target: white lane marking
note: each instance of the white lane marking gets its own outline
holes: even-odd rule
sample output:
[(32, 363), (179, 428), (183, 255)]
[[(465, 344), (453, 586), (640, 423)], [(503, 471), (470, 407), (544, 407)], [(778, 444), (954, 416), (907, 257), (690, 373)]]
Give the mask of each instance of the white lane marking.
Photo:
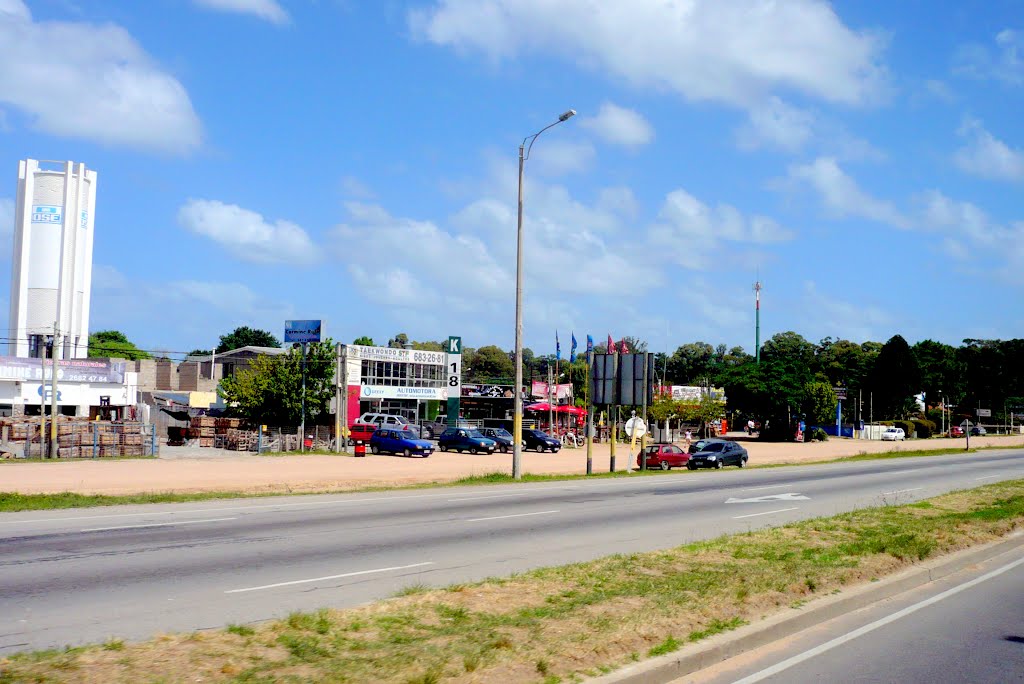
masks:
[(778, 485), (766, 486), (761, 487), (747, 488), (740, 490), (743, 491), (757, 491), (773, 489), (778, 488), (784, 488), (794, 486), (791, 484), (782, 484)]
[(773, 501), (784, 501), (809, 500), (810, 497), (797, 493), (789, 492), (789, 493), (766, 495), (758, 497), (748, 498), (743, 499), (731, 497), (725, 501), (726, 504), (743, 503), (759, 503)]
[(917, 488), (912, 488), (897, 490), (890, 491), (881, 493), (879, 496), (883, 496), (885, 495), (903, 493), (907, 492), (918, 491), (924, 489), (923, 487), (915, 487)]
[(977, 481), (991, 479), (1002, 477), (1004, 477), (1004, 475), (989, 475), (991, 476), (986, 476), (982, 477), (974, 478), (974, 481)]
[(782, 672), (796, 665), (904, 617), (1011, 570), (1024, 563), (1024, 557), (993, 571), (931, 597), (848, 633), (751, 675), (735, 682), (732, 684), (752, 684)]
[(914, 470), (899, 470), (897, 471), (884, 471), (878, 474), (883, 474), (887, 476), (917, 472)]
[(524, 494), (517, 492), (513, 493), (486, 495), (461, 498), (447, 499), (447, 502), (459, 502), (472, 501), (480, 499), (506, 498), (520, 496)]
[(469, 519), (465, 522), (471, 522), (486, 521), (502, 519), (522, 517), (547, 514), (559, 513), (559, 510), (548, 510), (550, 511), (545, 511), (497, 516)]
[(308, 579), (289, 581), (253, 587), (229, 590), (224, 591), (225, 594), (239, 593), (310, 583), (356, 576), (408, 569), (418, 567), (433, 565), (433, 562), (422, 562), (413, 564), (353, 572)]
[(184, 525), (225, 521), (236, 520), (238, 517), (225, 517), (221, 518), (208, 519), (185, 521), (171, 521), (159, 523), (119, 526), (90, 528), (81, 529), (80, 532), (91, 532), (132, 529), (162, 527)]
[(791, 508), (781, 509), (770, 511), (757, 513), (738, 516), (733, 517), (733, 519), (740, 519), (759, 516), (766, 515), (783, 512), (798, 510), (798, 507), (793, 507)]

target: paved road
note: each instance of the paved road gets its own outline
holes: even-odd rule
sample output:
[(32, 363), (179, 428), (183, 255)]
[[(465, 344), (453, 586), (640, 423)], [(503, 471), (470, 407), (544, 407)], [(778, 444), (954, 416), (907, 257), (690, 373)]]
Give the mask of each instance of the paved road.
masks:
[(879, 682), (907, 682), (997, 684), (1024, 682), (1024, 546), (952, 576), (818, 626), (778, 643), (748, 653), (699, 673), (679, 679), (677, 684), (800, 684), (818, 682), (874, 683)]
[(886, 503), (901, 503), (1000, 480), (1024, 477), (1024, 453), (991, 451), (981, 455), (897, 459), (774, 469), (685, 472), (617, 480), (599, 480), (141, 506), (0, 515), (0, 653), (99, 641), (115, 636), (138, 640), (162, 631), (184, 631), (259, 620), (324, 606), (351, 606), (387, 596), (413, 584), (442, 585), (627, 552), (658, 549), (723, 534)]

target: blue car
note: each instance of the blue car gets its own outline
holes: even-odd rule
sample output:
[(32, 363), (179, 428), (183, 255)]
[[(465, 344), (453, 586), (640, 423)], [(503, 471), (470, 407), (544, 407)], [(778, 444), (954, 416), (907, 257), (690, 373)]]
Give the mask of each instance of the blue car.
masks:
[(433, 451), (433, 444), (426, 440), (419, 439), (412, 431), (399, 429), (377, 429), (370, 438), (370, 447), (373, 454), (387, 453), (396, 454), (402, 454), (407, 457), (415, 455), (421, 457), (428, 457)]
[(447, 451), (452, 450), (460, 452), (467, 451), (474, 454), (480, 453), (493, 454), (497, 446), (495, 441), (485, 437), (476, 429), (463, 427), (450, 427), (443, 432), (438, 441), (438, 445), (441, 451)]

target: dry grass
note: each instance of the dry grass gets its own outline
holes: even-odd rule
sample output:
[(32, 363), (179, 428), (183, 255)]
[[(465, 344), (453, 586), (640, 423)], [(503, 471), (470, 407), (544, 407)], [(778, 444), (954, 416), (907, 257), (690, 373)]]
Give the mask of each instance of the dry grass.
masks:
[(183, 635), (163, 635), (142, 644), (110, 643), (86, 648), (23, 654), (0, 660), (0, 684), (15, 682), (386, 682), (427, 684), (433, 682), (561, 682), (610, 671), (627, 663), (684, 648), (687, 644), (850, 585), (881, 577), (929, 557), (997, 539), (1024, 521), (1024, 480), (991, 485), (914, 504), (876, 508), (650, 553), (614, 556), (587, 563), (542, 569), (511, 578), (416, 592), (361, 608), (297, 613), (274, 623)]

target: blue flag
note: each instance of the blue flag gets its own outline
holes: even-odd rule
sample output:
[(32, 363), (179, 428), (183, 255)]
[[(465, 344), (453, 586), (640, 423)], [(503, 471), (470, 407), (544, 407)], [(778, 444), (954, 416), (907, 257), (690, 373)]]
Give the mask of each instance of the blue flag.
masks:
[(560, 345), (557, 330), (556, 331), (556, 360), (560, 361)]
[(592, 353), (593, 351), (594, 344), (592, 336), (589, 333), (587, 336), (587, 346), (586, 350), (588, 354)]
[(574, 330), (571, 334), (571, 339), (570, 362), (575, 362), (577, 345), (577, 341), (574, 335)]

